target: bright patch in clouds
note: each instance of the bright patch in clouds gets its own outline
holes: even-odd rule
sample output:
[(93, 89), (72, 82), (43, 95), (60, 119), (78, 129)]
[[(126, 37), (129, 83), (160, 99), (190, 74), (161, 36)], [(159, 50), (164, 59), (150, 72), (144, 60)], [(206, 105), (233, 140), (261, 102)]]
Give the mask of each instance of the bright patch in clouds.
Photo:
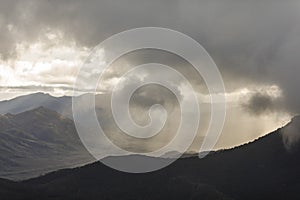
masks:
[[(52, 87), (53, 91), (40, 91), (43, 92), (49, 92), (53, 95), (62, 95), (71, 94), (70, 91), (66, 91), (66, 88), (72, 88), (76, 75), (81, 66), (82, 62), (89, 52), (89, 49), (81, 47), (77, 47), (75, 43), (64, 42), (53, 35), (49, 35), (50, 41), (45, 42), (41, 41), (31, 44), (22, 43), (18, 45), (17, 50), (18, 58), (5, 61), (0, 61), (0, 80), (1, 92), (12, 93), (12, 94), (21, 92), (23, 86), (26, 94), (26, 89), (40, 87)], [(38, 91), (29, 91), (33, 93)], [(61, 43), (57, 45), (58, 41)]]

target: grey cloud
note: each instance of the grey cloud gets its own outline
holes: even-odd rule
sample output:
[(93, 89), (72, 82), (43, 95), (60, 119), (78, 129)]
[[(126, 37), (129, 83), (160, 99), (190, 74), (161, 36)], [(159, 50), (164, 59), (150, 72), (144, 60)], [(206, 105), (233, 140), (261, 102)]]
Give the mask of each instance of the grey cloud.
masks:
[[(176, 70), (186, 78), (190, 84), (194, 87), (196, 92), (201, 93), (208, 93), (208, 91), (204, 81), (201, 76), (188, 61), (172, 53), (160, 50), (148, 49), (142, 49), (144, 50), (134, 51), (129, 53), (116, 60), (110, 67), (109, 72), (104, 73), (103, 79), (111, 79), (120, 77), (129, 70), (136, 66), (138, 66), (147, 63), (159, 63), (164, 65), (169, 66)], [(182, 84), (182, 80), (175, 80), (170, 74), (170, 77), (160, 77), (165, 80), (168, 79), (173, 80), (173, 84), (179, 85)], [(156, 75), (159, 76), (159, 74)]]
[[(0, 52), (4, 58), (15, 55), (14, 49), (19, 41), (32, 41), (42, 38), (47, 31), (60, 31), (67, 40), (74, 40), (79, 45), (92, 47), (111, 35), (132, 28), (146, 26), (160, 26), (177, 30), (190, 35), (205, 47), (217, 63), (223, 75), (228, 92), (251, 83), (260, 84), (276, 84), (282, 88), (291, 112), (300, 112), (300, 96), (296, 88), (300, 84), (297, 75), (299, 71), (299, 58), (298, 53), (300, 49), (299, 18), (299, 1), (274, 1), (270, 0), (256, 1), (237, 1), (233, 0), (197, 1), (192, 0), (175, 2), (170, 0), (162, 1), (139, 1), (135, 0), (99, 1), (93, 0), (89, 1), (69, 0), (51, 1), (42, 0), (14, 1), (6, 0), (0, 2), (1, 18), (1, 45)], [(14, 26), (15, 33), (11, 34), (8, 29), (9, 24)]]
[(171, 109), (175, 107), (178, 103), (176, 97), (172, 92), (165, 88), (161, 86), (152, 85), (148, 85), (139, 89), (135, 92), (131, 98), (132, 102), (137, 106), (139, 106), (147, 109), (151, 107), (152, 105), (157, 104), (163, 105), (166, 109)]
[[(136, 153), (152, 151), (166, 145), (173, 137), (177, 130), (180, 119), (180, 114), (178, 101), (173, 93), (166, 88), (152, 84), (143, 86), (136, 90), (136, 91), (131, 98), (129, 104), (129, 108), (130, 114), (135, 123), (143, 126), (148, 124), (150, 122), (149, 113), (150, 107), (155, 104), (159, 104), (163, 106), (168, 113), (168, 118), (164, 127), (161, 131), (160, 134), (149, 139), (139, 139), (128, 136), (121, 130), (119, 128), (115, 122), (112, 114), (111, 105), (111, 95), (108, 93), (104, 95), (99, 95), (96, 101), (97, 105), (102, 108), (101, 112), (98, 112), (98, 119), (104, 131), (113, 142), (120, 147)], [(131, 77), (122, 82), (124, 88), (129, 88), (142, 81), (139, 77)], [(127, 91), (125, 89), (119, 92), (121, 93)], [(176, 92), (180, 94), (180, 90)], [(126, 113), (124, 113), (124, 117), (126, 117)]]
[(265, 92), (257, 92), (251, 95), (251, 96), (247, 102), (242, 104), (243, 108), (250, 113), (256, 115), (267, 114), (269, 113), (283, 111), (283, 108), (281, 104), (282, 103), (282, 99), (280, 98), (275, 98), (271, 96)]

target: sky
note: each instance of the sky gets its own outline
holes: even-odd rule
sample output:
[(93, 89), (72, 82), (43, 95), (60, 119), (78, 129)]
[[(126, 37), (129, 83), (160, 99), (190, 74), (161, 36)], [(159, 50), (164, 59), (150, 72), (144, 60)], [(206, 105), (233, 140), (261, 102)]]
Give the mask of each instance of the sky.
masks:
[[(251, 1), (225, 0), (198, 1), (194, 0), (117, 0), (113, 1), (105, 0), (89, 0), (85, 1), (75, 0), (2, 0), (0, 4), (0, 100), (5, 100), (18, 96), (38, 92), (44, 92), (55, 96), (72, 95), (73, 87), (77, 73), (92, 49), (102, 41), (112, 35), (133, 28), (152, 26), (174, 29), (190, 36), (204, 47), (216, 63), (223, 77), (226, 89), (227, 105), (227, 116), (224, 130), (217, 146), (221, 148), (228, 148), (254, 139), (287, 123), (290, 118), (300, 112), (299, 74), (300, 74), (299, 58), (300, 46), (300, 1), (296, 0), (281, 1), (277, 0), (255, 0)], [(178, 57), (164, 52), (147, 50), (140, 52), (131, 53), (117, 61), (106, 75), (104, 81), (99, 85), (99, 89), (104, 95), (109, 92), (122, 73), (135, 65), (155, 60), (171, 66), (185, 74), (198, 91), (198, 96), (204, 103), (207, 96), (206, 88), (201, 78), (197, 77), (188, 64)], [(173, 111), (176, 107), (173, 98), (160, 88), (144, 88), (143, 92), (137, 93), (133, 105), (133, 112), (138, 115), (153, 103), (161, 102)], [(203, 104), (203, 110), (204, 120), (209, 117), (209, 109)], [(173, 122), (166, 130), (171, 131)]]

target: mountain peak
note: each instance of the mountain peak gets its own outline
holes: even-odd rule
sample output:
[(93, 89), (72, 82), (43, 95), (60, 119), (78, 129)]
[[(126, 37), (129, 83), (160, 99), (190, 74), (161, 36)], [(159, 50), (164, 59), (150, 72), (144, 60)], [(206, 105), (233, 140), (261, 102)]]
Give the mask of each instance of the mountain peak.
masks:
[(50, 115), (48, 114), (54, 114), (54, 113), (58, 115), (59, 115), (58, 113), (52, 110), (48, 109), (43, 106), (40, 106), (31, 110), (26, 111), (22, 113), (17, 114), (17, 115), (21, 115), (25, 113), (37, 113)]
[(51, 111), (43, 106), (40, 106), (36, 108), (31, 111), (38, 112), (42, 112)]

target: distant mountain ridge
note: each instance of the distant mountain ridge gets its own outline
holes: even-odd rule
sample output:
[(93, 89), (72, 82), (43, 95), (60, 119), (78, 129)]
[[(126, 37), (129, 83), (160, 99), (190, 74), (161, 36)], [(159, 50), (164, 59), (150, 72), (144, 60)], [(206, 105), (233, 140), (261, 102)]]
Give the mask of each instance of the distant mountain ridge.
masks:
[(51, 110), (55, 111), (61, 114), (70, 118), (72, 117), (72, 97), (67, 96), (59, 97), (54, 97), (48, 94), (42, 93), (36, 93), (28, 95), (20, 96), (10, 100), (2, 101), (0, 103), (0, 114), (4, 115), (8, 113), (15, 114), (21, 113), (27, 111), (40, 107), (44, 107)]
[[(4, 115), (9, 113), (12, 114), (17, 114), (35, 109), (39, 107), (43, 107), (47, 109), (55, 111), (60, 114), (73, 120), (72, 103), (73, 97), (69, 96), (55, 97), (45, 93), (35, 93), (32, 94), (21, 96), (8, 100), (0, 101), (0, 115)], [(103, 109), (103, 103), (108, 96), (104, 94), (100, 94), (94, 95), (90, 93), (86, 93), (79, 96), (77, 100), (80, 101), (85, 101), (85, 97), (90, 97), (95, 98), (95, 106), (98, 113)], [(83, 108), (86, 109), (92, 109), (90, 108)]]

